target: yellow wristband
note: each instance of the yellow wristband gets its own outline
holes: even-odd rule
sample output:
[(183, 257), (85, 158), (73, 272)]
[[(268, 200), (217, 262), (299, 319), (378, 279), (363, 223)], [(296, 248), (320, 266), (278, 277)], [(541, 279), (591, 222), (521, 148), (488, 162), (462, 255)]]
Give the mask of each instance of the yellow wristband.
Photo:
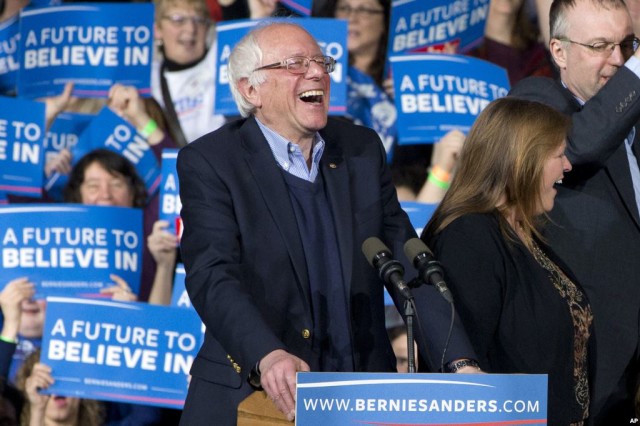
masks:
[(433, 184), (442, 189), (449, 189), (451, 183), (440, 180), (437, 176), (436, 176), (432, 173), (430, 173), (428, 177), (428, 181), (433, 183)]
[(150, 119), (144, 127), (139, 132), (143, 137), (148, 138), (154, 131), (158, 129), (158, 125), (155, 120), (151, 119)]
[(436, 165), (432, 167), (430, 171), (430, 175), (435, 176), (438, 180), (442, 182), (449, 183), (451, 180), (451, 174), (440, 167), (440, 166)]

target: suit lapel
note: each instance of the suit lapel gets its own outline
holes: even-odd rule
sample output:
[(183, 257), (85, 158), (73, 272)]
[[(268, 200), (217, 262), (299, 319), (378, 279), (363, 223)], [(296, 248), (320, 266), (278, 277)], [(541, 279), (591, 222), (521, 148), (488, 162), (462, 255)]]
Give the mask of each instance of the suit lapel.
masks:
[(333, 215), (342, 266), (343, 280), (347, 290), (346, 294), (350, 294), (350, 286), (352, 274), (353, 256), (353, 228), (352, 224), (353, 216), (351, 205), (351, 197), (347, 165), (343, 156), (342, 150), (329, 135), (321, 134), (326, 144), (324, 153), (320, 164), (325, 184), (325, 188), (330, 208)]
[(310, 307), (308, 271), (301, 239), (298, 229), (296, 218), (291, 204), (287, 187), (267, 142), (254, 119), (252, 118), (247, 120), (240, 131), (243, 146), (245, 150), (246, 169), (252, 174), (256, 185), (262, 194), (263, 200), (267, 207), (282, 236), (283, 241), (287, 249), (298, 280), (301, 284), (301, 289)]
[[(623, 143), (613, 154), (609, 159), (606, 166), (607, 172), (631, 216), (634, 220), (636, 225), (640, 228), (640, 219), (633, 186), (626, 149)], [(640, 143), (636, 134), (635, 143)]]

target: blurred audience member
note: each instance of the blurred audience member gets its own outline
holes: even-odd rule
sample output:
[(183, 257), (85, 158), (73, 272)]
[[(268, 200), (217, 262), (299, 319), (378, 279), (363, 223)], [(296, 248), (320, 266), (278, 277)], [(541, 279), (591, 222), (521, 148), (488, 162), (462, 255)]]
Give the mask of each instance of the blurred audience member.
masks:
[(19, 371), (17, 381), (17, 387), (24, 392), (26, 398), (20, 417), (20, 425), (26, 426), (99, 426), (103, 424), (103, 408), (98, 401), (54, 395), (46, 395), (38, 392), (42, 389), (47, 389), (54, 381), (51, 375), (51, 369), (47, 366), (38, 362), (40, 355), (39, 350), (29, 356)]
[(525, 77), (534, 75), (539, 76), (554, 76), (554, 70), (550, 61), (548, 49), (539, 40), (539, 32), (535, 24), (531, 22), (527, 13), (525, 0), (491, 0), (489, 8), (489, 12), (485, 28), (485, 39), (481, 47), (472, 52), (470, 56), (476, 56), (496, 64), (507, 70), (510, 82), (513, 85)]
[(153, 95), (162, 105), (168, 119), (167, 123), (173, 134), (175, 141), (179, 146), (183, 146), (203, 135), (220, 127), (224, 122), (224, 116), (214, 113), (216, 66), (216, 49), (214, 39), (215, 34), (205, 0), (155, 0), (155, 37), (159, 47), (159, 54), (153, 65), (151, 85)]

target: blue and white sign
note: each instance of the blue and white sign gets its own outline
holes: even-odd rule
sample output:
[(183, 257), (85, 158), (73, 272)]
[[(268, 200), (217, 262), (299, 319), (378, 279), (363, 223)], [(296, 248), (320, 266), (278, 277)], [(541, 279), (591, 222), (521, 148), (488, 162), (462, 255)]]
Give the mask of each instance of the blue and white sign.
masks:
[(19, 67), (18, 45), (20, 36), (19, 31), (19, 20), (17, 15), (0, 24), (0, 94), (5, 95), (14, 95), (16, 90), (16, 84)]
[(72, 151), (74, 164), (82, 158), (82, 156), (95, 149), (106, 148), (123, 156), (134, 165), (139, 176), (144, 183), (150, 199), (158, 189), (161, 181), (161, 171), (153, 151), (145, 138), (127, 121), (117, 115), (109, 107), (104, 107), (100, 112), (90, 123), (81, 135), (80, 139)]
[(18, 93), (21, 97), (34, 98), (57, 95), (63, 91), (66, 82), (75, 82), (73, 96), (86, 97), (107, 97), (109, 89), (115, 83), (134, 86), (144, 95), (150, 95), (151, 64), (153, 49), (153, 30), (154, 8), (152, 3), (85, 3), (23, 10), (20, 15), (20, 70), (18, 74)]
[(182, 221), (180, 215), (182, 206), (179, 193), (179, 181), (176, 168), (177, 157), (179, 149), (164, 149), (162, 152), (162, 166), (161, 170), (162, 180), (160, 186), (160, 203), (159, 220), (166, 220), (169, 224), (167, 231), (179, 236), (181, 235), (182, 227)]
[(388, 161), (391, 161), (391, 156), (393, 145), (397, 135), (397, 112), (393, 101), (373, 79), (372, 77), (349, 65), (347, 81), (348, 86), (347, 111), (347, 116), (354, 120), (354, 124), (359, 124), (374, 129), (378, 134), (382, 141), (388, 156)]
[[(77, 144), (82, 133), (95, 115), (64, 112), (58, 115), (47, 132), (46, 137), (43, 144), (45, 152), (45, 164), (50, 161), (64, 149), (72, 150)], [(47, 178), (45, 178), (44, 189), (50, 198), (57, 201), (63, 201), (63, 196), (62, 191), (68, 180), (68, 176), (56, 172)]]
[(399, 425), (525, 425), (547, 425), (547, 375), (453, 374), (344, 373), (297, 373), (296, 423), (303, 425), (314, 425), (351, 426), (356, 424)]
[(6, 284), (13, 279), (26, 276), (36, 285), (36, 297), (55, 295), (90, 297), (107, 297), (100, 294), (100, 289), (114, 285), (109, 274), (114, 274), (126, 281), (134, 293), (139, 293), (142, 258), (142, 209), (68, 204), (25, 205), (11, 204), (0, 208), (0, 239), (2, 283)]
[(416, 235), (420, 236), (424, 228), (430, 219), (438, 205), (439, 204), (431, 204), (415, 202), (403, 201), (400, 203), (402, 208), (408, 215), (411, 223), (416, 231)]
[(488, 14), (490, 0), (468, 0), (464, 1), (456, 0), (396, 0), (392, 3), (388, 50), (388, 56), (403, 54), (424, 53), (432, 52), (451, 53), (466, 52), (480, 44), (483, 38), (485, 24)]
[(49, 297), (47, 301), (47, 311), (43, 335), (41, 362), (52, 368), (55, 383), (42, 393), (93, 399), (159, 406), (182, 409), (187, 392), (189, 370), (202, 342), (201, 324), (198, 318), (187, 310), (134, 302), (119, 302), (58, 297)]
[(193, 309), (191, 301), (186, 290), (185, 285), (186, 272), (183, 264), (178, 264), (176, 267), (175, 272), (171, 302), (171, 306)]
[(10, 193), (37, 197), (41, 195), (42, 189), (44, 165), (43, 142), (45, 135), (45, 107), (44, 103), (22, 99), (4, 97), (0, 96), (0, 191)]
[(307, 17), (311, 16), (312, 0), (280, 0), (280, 4), (281, 3), (294, 12), (302, 16)]
[[(331, 80), (331, 94), (329, 102), (329, 115), (344, 115), (347, 109), (346, 102), (346, 73), (348, 62), (348, 53), (346, 48), (347, 34), (347, 21), (324, 18), (297, 18), (280, 19), (270, 18), (268, 22), (285, 22), (298, 24), (309, 32), (317, 41), (322, 51), (325, 55), (333, 57), (336, 61), (336, 69), (330, 74)], [(238, 110), (231, 94), (227, 70), (229, 57), (233, 48), (240, 40), (246, 34), (262, 21), (258, 20), (239, 20), (220, 23), (216, 26), (217, 36), (218, 58), (218, 70), (216, 83), (215, 104), (216, 113), (226, 115), (239, 115)]]
[(467, 56), (439, 54), (422, 54), (424, 55), (395, 56), (390, 58), (394, 77), (395, 101), (398, 115), (399, 144), (416, 144), (433, 143), (441, 139), (445, 134), (454, 129), (467, 133), (478, 115), (491, 101), (507, 95), (510, 87), (506, 70), (489, 62)]
[(61, 4), (63, 2), (60, 0), (31, 0), (31, 1), (28, 6), (29, 7), (38, 7), (53, 6)]

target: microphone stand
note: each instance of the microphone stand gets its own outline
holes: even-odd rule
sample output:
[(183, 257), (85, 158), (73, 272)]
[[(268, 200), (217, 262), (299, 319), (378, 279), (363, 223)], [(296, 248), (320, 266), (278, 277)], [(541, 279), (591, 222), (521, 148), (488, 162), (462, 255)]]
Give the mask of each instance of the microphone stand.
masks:
[(413, 319), (415, 314), (413, 308), (412, 299), (406, 298), (404, 304), (404, 311), (406, 319), (407, 343), (408, 365), (408, 373), (414, 373), (416, 372), (414, 344)]
[[(408, 366), (408, 373), (416, 373), (415, 358), (415, 354), (413, 320), (415, 314), (412, 303), (413, 297), (405, 299), (404, 310), (406, 320), (407, 342)], [(406, 284), (409, 290), (416, 288), (424, 284), (424, 283), (419, 277), (415, 277)]]

